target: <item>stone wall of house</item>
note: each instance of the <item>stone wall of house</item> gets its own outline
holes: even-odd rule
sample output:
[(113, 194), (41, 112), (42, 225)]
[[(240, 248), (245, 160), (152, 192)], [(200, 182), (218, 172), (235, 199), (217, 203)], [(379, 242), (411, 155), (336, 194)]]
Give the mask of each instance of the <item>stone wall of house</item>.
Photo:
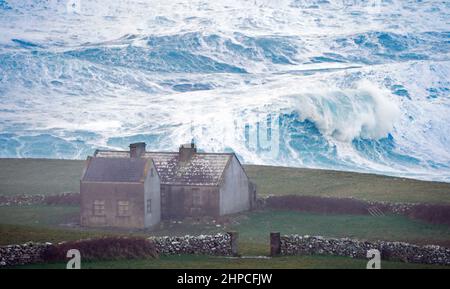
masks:
[(7, 266), (23, 265), (26, 264), (38, 263), (42, 261), (42, 256), (43, 254), (51, 244), (49, 243), (37, 243), (29, 242), (24, 244), (18, 245), (12, 245), (4, 246), (0, 247), (0, 267)]
[(367, 258), (367, 251), (371, 249), (376, 249), (380, 251), (381, 255), (381, 259), (388, 260), (393, 260), (414, 263), (434, 264), (445, 265), (450, 265), (450, 249), (434, 245), (420, 246), (402, 242), (396, 242), (378, 241), (374, 242), (362, 241), (345, 238), (340, 239), (332, 238), (326, 238), (318, 236), (310, 236), (289, 235), (280, 237), (281, 255), (311, 255), (318, 254), (323, 255), (346, 256), (365, 259)]
[(232, 245), (238, 240), (232, 240), (232, 235), (228, 233), (221, 234), (220, 233), (215, 235), (206, 235), (192, 236), (188, 235), (181, 237), (153, 237), (148, 240), (155, 242), (158, 253), (162, 255), (187, 254), (195, 254), (212, 255), (229, 256), (237, 254), (237, 248)]

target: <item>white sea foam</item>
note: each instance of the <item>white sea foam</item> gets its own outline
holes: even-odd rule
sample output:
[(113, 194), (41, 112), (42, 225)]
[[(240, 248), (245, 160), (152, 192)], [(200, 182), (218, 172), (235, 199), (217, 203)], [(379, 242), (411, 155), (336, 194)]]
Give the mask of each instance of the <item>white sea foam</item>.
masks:
[(450, 75), (448, 4), (437, 1), (354, 1), (285, 0), (281, 1), (133, 1), (79, 0), (76, 9), (67, 9), (67, 1), (0, 0), (0, 157), (40, 157), (83, 158), (97, 147), (124, 148), (131, 141), (147, 141), (151, 149), (176, 149), (178, 144), (195, 138), (200, 148), (213, 151), (233, 150), (247, 163), (346, 169), (450, 181)]
[(393, 132), (393, 127), (400, 115), (400, 111), (389, 91), (383, 90), (367, 80), (357, 84), (355, 89), (339, 89), (335, 88), (305, 86), (300, 89), (303, 91), (296, 95), (290, 95), (293, 99), (295, 108), (300, 114), (301, 119), (307, 119), (315, 123), (324, 136), (338, 141), (349, 142), (356, 138), (378, 139), (387, 137), (388, 133)]

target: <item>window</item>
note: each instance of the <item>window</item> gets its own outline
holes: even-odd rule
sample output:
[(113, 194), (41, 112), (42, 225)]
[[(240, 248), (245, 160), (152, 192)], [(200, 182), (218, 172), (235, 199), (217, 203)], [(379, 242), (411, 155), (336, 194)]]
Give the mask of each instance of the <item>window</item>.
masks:
[(146, 208), (147, 214), (151, 214), (152, 210), (151, 205), (151, 199), (147, 199), (147, 204), (146, 204), (147, 206), (147, 210)]
[(129, 201), (118, 201), (118, 216), (129, 216), (130, 211), (129, 210)]
[(96, 216), (104, 216), (105, 214), (105, 201), (103, 200), (95, 200), (93, 206), (93, 214)]
[(192, 189), (193, 206), (198, 207), (202, 205), (202, 195), (199, 189), (193, 188), (195, 189)]

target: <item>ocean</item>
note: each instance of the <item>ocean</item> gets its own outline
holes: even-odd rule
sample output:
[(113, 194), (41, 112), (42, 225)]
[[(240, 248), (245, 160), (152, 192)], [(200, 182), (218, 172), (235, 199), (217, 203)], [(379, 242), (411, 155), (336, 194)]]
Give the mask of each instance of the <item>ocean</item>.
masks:
[(235, 152), (243, 163), (356, 171), (450, 182), (450, 1), (342, 0), (338, 1), (316, 0), (262, 1), (258, 0), (176, 1), (120, 1), (82, 0), (26, 1), (0, 0), (0, 158), (52, 158), (83, 159), (97, 148), (128, 149), (129, 142), (146, 141), (148, 150), (176, 150), (180, 144), (195, 141), (200, 150), (211, 152)]

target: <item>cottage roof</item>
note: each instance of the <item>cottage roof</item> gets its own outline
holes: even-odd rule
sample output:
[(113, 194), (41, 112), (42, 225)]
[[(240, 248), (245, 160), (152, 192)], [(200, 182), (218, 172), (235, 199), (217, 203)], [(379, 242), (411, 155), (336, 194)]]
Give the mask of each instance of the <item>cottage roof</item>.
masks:
[(89, 159), (87, 167), (81, 181), (96, 182), (137, 182), (135, 183), (143, 182), (146, 174), (148, 159), (132, 158), (111, 158), (95, 157)]
[[(223, 173), (229, 161), (235, 155), (231, 153), (196, 153), (187, 161), (179, 161), (179, 152), (146, 152), (143, 157), (153, 159), (156, 168), (160, 177), (161, 184), (176, 185), (216, 186), (221, 182)], [(129, 157), (129, 151), (111, 151), (97, 150), (95, 155), (98, 157), (107, 158), (124, 158)]]

